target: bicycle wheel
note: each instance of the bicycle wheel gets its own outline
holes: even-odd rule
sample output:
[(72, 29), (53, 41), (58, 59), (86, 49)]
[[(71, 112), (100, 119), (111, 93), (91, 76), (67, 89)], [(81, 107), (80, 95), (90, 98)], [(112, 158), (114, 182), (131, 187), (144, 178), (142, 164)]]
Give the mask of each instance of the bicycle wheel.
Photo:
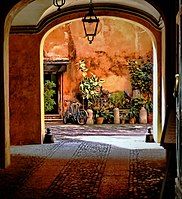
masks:
[(66, 124), (67, 124), (67, 115), (64, 115), (63, 118), (63, 123)]
[(87, 118), (87, 112), (84, 110), (80, 110), (77, 116), (77, 120), (78, 124), (82, 125), (86, 124)]

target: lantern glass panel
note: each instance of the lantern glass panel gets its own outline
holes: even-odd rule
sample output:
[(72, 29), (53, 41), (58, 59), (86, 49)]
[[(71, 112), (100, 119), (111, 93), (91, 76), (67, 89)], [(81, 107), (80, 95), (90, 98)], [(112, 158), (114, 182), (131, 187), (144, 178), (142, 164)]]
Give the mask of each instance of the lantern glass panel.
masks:
[(93, 22), (92, 23), (88, 22), (86, 22), (84, 23), (86, 36), (89, 35), (96, 35), (96, 30), (97, 32), (96, 28), (97, 30), (97, 23)]

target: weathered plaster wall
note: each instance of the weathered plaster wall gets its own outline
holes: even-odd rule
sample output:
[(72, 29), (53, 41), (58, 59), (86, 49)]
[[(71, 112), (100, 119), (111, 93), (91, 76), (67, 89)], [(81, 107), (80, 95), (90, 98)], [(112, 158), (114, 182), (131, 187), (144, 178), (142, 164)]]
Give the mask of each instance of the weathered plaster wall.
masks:
[(129, 73), (127, 65), (127, 59), (133, 57), (141, 55), (145, 57), (148, 53), (152, 54), (152, 43), (148, 33), (139, 27), (133, 24), (118, 18), (104, 17), (100, 17), (100, 22), (97, 35), (91, 45), (88, 42), (84, 35), (83, 26), (81, 20), (76, 20), (61, 26), (50, 33), (45, 41), (44, 47), (45, 57), (52, 59), (56, 59), (66, 57), (70, 58), (70, 64), (67, 69), (67, 71), (64, 75), (64, 99), (69, 100), (74, 98), (76, 93), (80, 91), (78, 86), (81, 79), (78, 62), (83, 59), (85, 60), (90, 71), (105, 80), (103, 87), (111, 92), (122, 90), (126, 90), (130, 95), (132, 90), (129, 77)]
[(10, 67), (9, 71), (10, 77), (10, 136), (11, 143), (12, 145), (19, 144), (24, 144), (39, 143), (41, 142), (40, 107), (40, 38), (36, 35), (11, 35), (10, 38)]

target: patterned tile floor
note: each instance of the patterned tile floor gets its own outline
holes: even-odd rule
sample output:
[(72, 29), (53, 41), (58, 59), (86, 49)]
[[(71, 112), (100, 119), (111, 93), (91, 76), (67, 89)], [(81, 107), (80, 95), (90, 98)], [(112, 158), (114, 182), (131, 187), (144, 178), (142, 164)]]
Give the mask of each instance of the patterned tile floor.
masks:
[[(128, 136), (126, 139), (126, 136), (104, 136), (77, 136), (73, 137), (69, 136), (64, 136), (59, 134), (55, 135), (57, 141), (53, 144), (18, 146), (11, 147), (12, 165), (4, 170), (0, 170), (0, 199), (56, 199), (88, 199), (86, 198), (96, 199), (158, 199), (164, 177), (165, 169), (165, 152), (161, 147), (154, 143), (149, 143), (146, 145), (143, 141), (144, 136)], [(138, 144), (132, 147), (131, 143), (135, 143), (136, 139)], [(124, 143), (130, 142), (130, 146)]]

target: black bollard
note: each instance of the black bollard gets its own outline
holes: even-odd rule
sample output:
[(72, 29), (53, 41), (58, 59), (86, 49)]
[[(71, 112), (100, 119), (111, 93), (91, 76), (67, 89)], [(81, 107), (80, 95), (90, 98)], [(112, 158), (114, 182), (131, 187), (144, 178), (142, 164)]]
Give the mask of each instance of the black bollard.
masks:
[(145, 133), (146, 137), (145, 142), (150, 142), (151, 143), (155, 142), (153, 136), (152, 132), (151, 131), (151, 127), (148, 127), (147, 130), (146, 135)]
[(51, 128), (47, 128), (47, 129), (44, 139), (43, 143), (45, 144), (48, 143), (54, 143), (54, 139), (50, 129)]

